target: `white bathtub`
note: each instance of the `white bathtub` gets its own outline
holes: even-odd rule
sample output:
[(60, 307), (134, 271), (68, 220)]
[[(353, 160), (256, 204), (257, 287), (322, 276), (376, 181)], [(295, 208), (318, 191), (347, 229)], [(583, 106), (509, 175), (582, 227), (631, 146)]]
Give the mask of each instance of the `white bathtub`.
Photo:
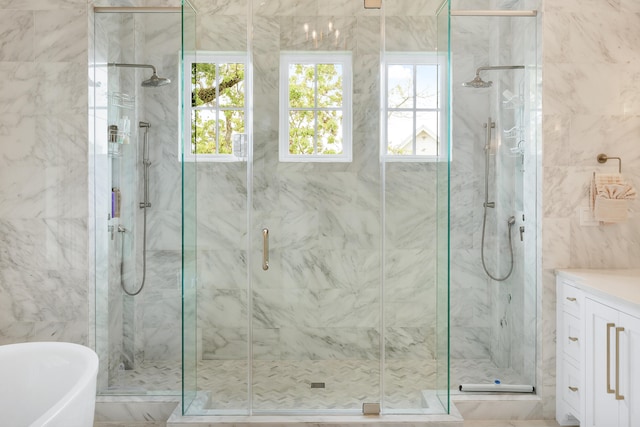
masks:
[(94, 351), (81, 345), (57, 342), (36, 342), (0, 346), (0, 425), (15, 427), (91, 427), (93, 423), (96, 389), (96, 379), (98, 367), (98, 357)]

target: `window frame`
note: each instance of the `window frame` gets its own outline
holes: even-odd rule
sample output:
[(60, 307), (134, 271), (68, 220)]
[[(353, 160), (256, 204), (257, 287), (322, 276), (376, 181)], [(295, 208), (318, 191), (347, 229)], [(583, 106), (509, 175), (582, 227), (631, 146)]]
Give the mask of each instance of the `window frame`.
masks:
[[(281, 52), (280, 62), (279, 113), (279, 162), (352, 162), (353, 154), (353, 140), (352, 127), (353, 107), (352, 102), (353, 96), (352, 53), (347, 51), (306, 52)], [(342, 111), (342, 154), (289, 154), (289, 115), (290, 111)], [(338, 64), (342, 66), (343, 73), (342, 78), (342, 107), (317, 107), (318, 95), (316, 86), (314, 108), (289, 108), (289, 68), (291, 64), (315, 65), (320, 64)], [(314, 136), (314, 147), (317, 140), (317, 127)]]
[[(441, 151), (444, 149), (442, 137), (447, 113), (444, 109), (445, 83), (446, 57), (436, 52), (385, 52), (383, 56), (382, 67), (384, 75), (382, 79), (382, 94), (381, 147), (381, 159), (386, 162), (432, 162), (445, 161), (447, 156)], [(389, 125), (389, 113), (394, 111), (405, 111), (413, 113), (413, 130), (412, 135), (415, 141), (417, 129), (416, 117), (419, 112), (435, 112), (438, 116), (436, 133), (437, 155), (405, 154), (392, 154), (388, 153), (389, 145), (388, 129)], [(413, 91), (414, 105), (409, 108), (389, 108), (389, 67), (395, 65), (414, 66), (413, 79)], [(417, 107), (416, 67), (422, 65), (435, 65), (437, 69), (437, 102), (435, 108)]]
[[(217, 115), (222, 111), (240, 111), (243, 113), (245, 122), (245, 142), (248, 138), (249, 120), (250, 88), (248, 79), (249, 77), (249, 61), (246, 52), (226, 51), (219, 52), (205, 51), (197, 51), (184, 54), (183, 67), (183, 71), (185, 78), (185, 88), (183, 96), (184, 107), (184, 124), (189, 123), (188, 129), (184, 130), (180, 150), (182, 153), (182, 159), (186, 162), (239, 162), (246, 161), (246, 150), (244, 156), (238, 156), (234, 153), (228, 154), (211, 154), (203, 153), (199, 154), (192, 151), (192, 128), (191, 124), (194, 111), (202, 110), (209, 111), (217, 111)], [(192, 104), (192, 87), (191, 89), (192, 67), (192, 63), (212, 63), (216, 64), (229, 63), (239, 63), (243, 64), (245, 68), (244, 91), (244, 107), (207, 107), (209, 108), (195, 107)], [(184, 147), (189, 147), (189, 150), (183, 150)], [(220, 137), (219, 132), (216, 132), (218, 138)], [(220, 147), (216, 142), (216, 148)]]

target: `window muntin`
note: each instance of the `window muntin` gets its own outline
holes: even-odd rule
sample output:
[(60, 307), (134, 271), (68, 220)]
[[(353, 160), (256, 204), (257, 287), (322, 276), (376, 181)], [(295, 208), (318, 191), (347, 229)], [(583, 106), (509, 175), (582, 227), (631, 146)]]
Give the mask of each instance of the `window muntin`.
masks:
[(443, 93), (442, 80), (442, 63), (436, 54), (424, 53), (386, 53), (385, 58), (385, 69), (386, 81), (384, 97), (384, 117), (386, 117), (383, 152), (386, 160), (396, 161), (437, 160), (440, 153), (439, 140), (439, 132), (442, 117), (440, 107), (441, 103), (439, 97)]
[(219, 161), (240, 161), (247, 154), (240, 149), (241, 145), (234, 143), (238, 136), (245, 134), (247, 113), (246, 74), (246, 53), (204, 53), (198, 52), (197, 55), (187, 56), (184, 62), (185, 74), (191, 76), (189, 90), (185, 95), (185, 104), (190, 107), (186, 109), (190, 117), (191, 128), (189, 133), (185, 132), (185, 146), (190, 148), (183, 153), (186, 160)]
[(329, 53), (286, 53), (281, 55), (280, 104), (280, 140), (279, 155), (280, 161), (323, 162), (348, 162), (352, 160), (351, 110), (351, 54), (343, 52)]

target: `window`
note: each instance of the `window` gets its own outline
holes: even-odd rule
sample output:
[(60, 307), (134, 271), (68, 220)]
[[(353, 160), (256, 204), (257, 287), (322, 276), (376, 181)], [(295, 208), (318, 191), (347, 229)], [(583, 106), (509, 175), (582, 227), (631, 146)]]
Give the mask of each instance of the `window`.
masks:
[(441, 102), (440, 97), (443, 92), (443, 67), (436, 54), (422, 53), (386, 53), (386, 92), (384, 98), (386, 129), (384, 140), (386, 160), (394, 161), (437, 160), (440, 153), (440, 143), (438, 130), (441, 126)]
[(351, 127), (352, 119), (351, 94), (352, 90), (351, 73), (351, 54), (343, 52), (329, 53), (286, 53), (281, 55), (280, 74), (280, 134), (279, 157), (280, 161), (299, 162), (350, 162), (352, 158), (352, 142)]
[(185, 91), (185, 114), (189, 114), (187, 122), (191, 123), (190, 132), (185, 132), (185, 147), (190, 147), (184, 154), (185, 160), (192, 161), (196, 159), (207, 161), (240, 161), (246, 156), (246, 140), (245, 127), (247, 114), (246, 85), (246, 53), (202, 53), (198, 52), (196, 55), (184, 58), (185, 75), (191, 75), (190, 91)]

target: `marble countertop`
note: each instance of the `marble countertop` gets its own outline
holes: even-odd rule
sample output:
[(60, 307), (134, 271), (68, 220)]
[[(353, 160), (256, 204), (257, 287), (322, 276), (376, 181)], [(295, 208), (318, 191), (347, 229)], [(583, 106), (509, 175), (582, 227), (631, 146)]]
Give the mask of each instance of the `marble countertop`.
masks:
[(578, 287), (585, 291), (600, 297), (614, 300), (636, 308), (640, 309), (640, 269), (561, 269), (556, 271), (556, 275), (562, 278), (569, 280)]

